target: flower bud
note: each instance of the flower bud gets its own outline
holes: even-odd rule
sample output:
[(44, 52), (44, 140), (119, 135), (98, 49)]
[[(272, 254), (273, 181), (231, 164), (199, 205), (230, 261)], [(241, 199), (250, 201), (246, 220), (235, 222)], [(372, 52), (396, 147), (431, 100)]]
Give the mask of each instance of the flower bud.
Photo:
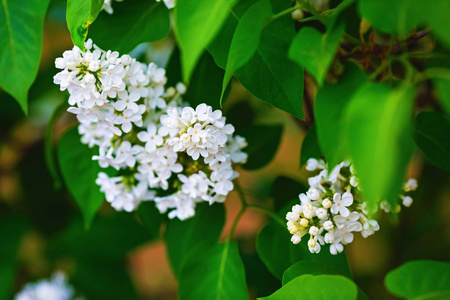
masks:
[(315, 226), (311, 226), (311, 228), (309, 228), (309, 233), (310, 235), (314, 235), (315, 236), (319, 234), (319, 228), (318, 228)]
[(307, 196), (312, 200), (318, 200), (320, 198), (320, 194), (317, 189), (313, 189), (315, 188), (311, 189), (307, 192)]
[(292, 16), (293, 20), (299, 20), (303, 18), (304, 16), (304, 14), (302, 10), (301, 9), (297, 9), (292, 12)]
[(329, 219), (327, 222), (326, 220), (323, 224), (324, 229), (328, 231), (332, 230), (334, 226), (332, 222)]
[(91, 61), (89, 65), (89, 69), (91, 72), (95, 72), (99, 70), (100, 66), (98, 61), (94, 60), (92, 61)]
[(322, 206), (326, 209), (330, 208), (332, 205), (332, 203), (328, 198), (322, 201)]
[(305, 227), (307, 227), (309, 223), (309, 221), (307, 219), (303, 218), (302, 220), (301, 218), (300, 224), (299, 222), (300, 226)]
[(318, 167), (319, 164), (317, 160), (313, 158), (311, 158), (307, 160), (306, 170), (311, 171), (315, 171)]
[(295, 244), (296, 244), (300, 243), (301, 239), (302, 238), (298, 235), (294, 234), (291, 238), (291, 242)]
[(311, 248), (315, 248), (316, 246), (316, 241), (315, 239), (311, 237), (308, 242), (308, 247)]
[(326, 233), (324, 237), (324, 241), (329, 244), (333, 243), (334, 241), (334, 234), (332, 233)]
[(292, 212), (288, 212), (286, 215), (286, 219), (289, 220), (295, 221), (300, 217), (298, 213)]
[(322, 220), (327, 218), (328, 214), (326, 210), (322, 208), (319, 208), (316, 210), (316, 214), (318, 218)]
[(300, 214), (302, 211), (302, 209), (301, 205), (297, 205), (299, 204), (295, 205), (294, 205), (292, 209), (293, 212)]
[(410, 207), (413, 201), (413, 200), (410, 196), (406, 196), (403, 198), (403, 202), (402, 202), (405, 207)]

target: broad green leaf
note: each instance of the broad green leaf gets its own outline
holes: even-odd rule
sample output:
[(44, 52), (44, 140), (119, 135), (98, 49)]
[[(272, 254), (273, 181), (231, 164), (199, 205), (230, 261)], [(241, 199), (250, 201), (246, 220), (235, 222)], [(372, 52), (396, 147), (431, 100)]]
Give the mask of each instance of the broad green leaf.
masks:
[(416, 117), (414, 138), (417, 145), (423, 152), (431, 163), (436, 166), (449, 172), (450, 172), (450, 117), (438, 112), (422, 112)]
[(187, 257), (194, 251), (201, 249), (206, 250), (218, 241), (225, 222), (225, 211), (222, 204), (217, 204), (210, 206), (206, 204), (196, 206), (196, 215), (190, 219), (182, 221), (175, 219), (169, 221), (168, 224), (165, 237), (169, 259), (173, 270), (176, 275), (180, 275), (183, 265), (186, 261)]
[(450, 8), (450, 2), (446, 0), (436, 0), (431, 5), (428, 1), (414, 0), (399, 0), (395, 1), (383, 0), (371, 1), (373, 0), (361, 0), (359, 7), (361, 15), (365, 18), (377, 29), (383, 32), (397, 35), (404, 38), (417, 26), (424, 25), (429, 25), (432, 33), (448, 47), (450, 47), (450, 37), (447, 29), (450, 25), (450, 20), (447, 13)]
[(348, 105), (347, 116), (347, 126), (345, 130), (352, 160), (361, 184), (363, 196), (372, 211), (376, 208), (380, 200), (385, 199), (389, 201), (393, 207), (396, 205), (398, 197), (405, 175), (405, 171), (413, 149), (412, 134), (412, 109), (414, 92), (412, 88), (405, 87), (394, 90), (386, 85), (370, 83), (363, 86), (356, 91)]
[(427, 23), (430, 25), (432, 34), (434, 34), (439, 40), (443, 42), (447, 48), (450, 48), (450, 36), (448, 33), (448, 29), (450, 26), (450, 18), (448, 18), (448, 13), (450, 10), (450, 1), (444, 0), (436, 0), (431, 4), (426, 1), (421, 1), (417, 0), (421, 6), (419, 9), (419, 15), (420, 15), (427, 19)]
[(28, 91), (35, 79), (37, 74), (41, 55), (43, 30), (43, 23), (49, 2), (49, 0), (31, 0), (27, 1), (9, 0), (3, 0), (0, 6), (0, 39), (0, 69), (3, 75), (0, 78), (0, 87), (17, 100), (25, 114), (27, 114), (28, 108)]
[(183, 1), (178, 1), (174, 11), (174, 25), (175, 35), (181, 50), (181, 57), (184, 82), (188, 82), (193, 71), (206, 46), (211, 42), (221, 28), (236, 0), (185, 0)]
[[(286, 15), (272, 22), (265, 27), (261, 35), (257, 51), (249, 61), (235, 72), (234, 75), (243, 86), (251, 93), (265, 102), (289, 113), (300, 119), (303, 119), (303, 109), (302, 105), (303, 93), (303, 69), (289, 60), (287, 56), (289, 46), (295, 35), (295, 28), (290, 15)], [(209, 45), (208, 50), (213, 56), (217, 65), (225, 69), (229, 50), (232, 38), (240, 17), (242, 16), (248, 7), (256, 1), (252, 0), (246, 0), (238, 3), (233, 11), (234, 12), (227, 21), (215, 40)], [(292, 1), (286, 0), (271, 0), (273, 13), (277, 13), (292, 6)]]
[(354, 282), (342, 276), (334, 275), (320, 275), (316, 276), (310, 275), (302, 275), (292, 280), (270, 296), (261, 298), (263, 300), (301, 300), (348, 300), (357, 299), (357, 288)]
[(264, 227), (258, 235), (257, 240), (257, 251), (259, 256), (273, 275), (281, 281), (284, 271), (299, 260), (317, 261), (332, 267), (348, 277), (352, 277), (345, 254), (343, 253), (336, 255), (329, 254), (329, 248), (324, 246), (320, 252), (316, 254), (310, 253), (306, 244), (306, 240), (295, 246), (291, 241), (291, 236), (286, 228), (274, 223)]
[(121, 259), (105, 259), (100, 257), (95, 259), (80, 259), (76, 260), (75, 270), (72, 279), (75, 288), (88, 299), (97, 299), (120, 300), (127, 299), (131, 300), (138, 299), (138, 297), (128, 270), (126, 262)]
[(332, 168), (348, 157), (349, 153), (348, 145), (343, 137), (343, 127), (345, 120), (345, 111), (350, 100), (355, 91), (362, 85), (366, 83), (367, 79), (363, 72), (355, 65), (349, 65), (342, 78), (340, 78), (338, 84), (326, 83), (318, 92), (314, 108), (314, 113), (316, 121), (316, 125), (317, 137), (319, 142), (320, 148), (326, 159), (330, 168)]
[(298, 32), (289, 49), (289, 58), (306, 68), (316, 79), (320, 86), (322, 85), (326, 76), (328, 69), (332, 62), (339, 45), (339, 43), (344, 33), (345, 28), (342, 24), (330, 30), (330, 32), (322, 33), (311, 27), (304, 27)]
[(396, 296), (411, 300), (428, 299), (426, 300), (450, 299), (450, 263), (426, 260), (421, 261), (416, 261), (408, 262), (388, 273), (385, 279), (385, 284), (387, 289)]
[(277, 212), (284, 207), (293, 200), (298, 200), (299, 194), (307, 191), (307, 188), (301, 183), (291, 178), (283, 176), (280, 176), (275, 179), (270, 191), (270, 195), (274, 200), (274, 208)]
[(95, 20), (100, 12), (103, 5), (104, 0), (68, 0), (67, 3), (66, 15), (66, 19), (67, 25), (72, 37), (73, 44), (84, 50), (84, 43), (87, 37), (89, 27)]
[(291, 266), (285, 271), (283, 275), (282, 284), (285, 285), (297, 277), (303, 275), (307, 274), (314, 275), (321, 275), (325, 274), (334, 275), (343, 275), (336, 270), (331, 267), (321, 263), (312, 261), (303, 260), (297, 262)]
[(243, 168), (250, 170), (259, 169), (271, 162), (275, 155), (279, 146), (282, 136), (283, 126), (279, 124), (274, 125), (254, 125), (242, 130), (241, 135), (247, 139), (248, 146), (244, 151), (249, 154), (247, 163), (243, 165)]
[(262, 0), (257, 2), (248, 9), (240, 19), (237, 26), (232, 39), (225, 70), (225, 74), (223, 79), (221, 99), (220, 101), (222, 104), (223, 94), (234, 72), (248, 61), (249, 61), (256, 51), (258, 46), (263, 27), (268, 23), (272, 14), (271, 4), (270, 4), (269, 0)]
[(228, 300), (248, 299), (244, 265), (239, 255), (237, 244), (233, 243), (226, 243), (224, 244), (217, 244), (210, 248), (190, 256), (182, 270), (179, 280), (179, 293), (180, 299), (187, 300), (195, 300), (199, 299), (206, 300)]
[(303, 141), (302, 144), (300, 158), (300, 167), (304, 165), (310, 157), (311, 158), (320, 158), (322, 155), (319, 145), (316, 131), (316, 126), (314, 123), (309, 129), (305, 136)]
[(439, 96), (439, 98), (441, 105), (448, 115), (450, 115), (450, 81), (442, 79), (436, 79), (434, 80), (433, 81), (435, 86), (436, 86)]
[(159, 40), (167, 36), (170, 30), (170, 24), (169, 11), (162, 1), (157, 3), (155, 0), (126, 0), (128, 1), (114, 3), (114, 12), (112, 15), (105, 13), (101, 13), (90, 28), (89, 35), (98, 46), (104, 49), (108, 49), (120, 52), (122, 54), (128, 53), (141, 43), (146, 42), (150, 42)]
[(419, 3), (422, 0), (398, 0), (394, 1), (384, 0), (379, 0), (375, 1), (371, 0), (359, 0), (359, 10), (361, 15), (368, 20), (373, 27), (383, 32), (398, 35), (402, 37), (405, 37), (407, 33), (413, 29), (416, 24), (421, 20), (421, 13), (419, 9)]
[(213, 107), (213, 109), (220, 109), (220, 105), (221, 87), (224, 71), (216, 65), (213, 59), (209, 53), (205, 52), (198, 62), (190, 81), (186, 93), (183, 97), (183, 99), (189, 102), (192, 106), (196, 106), (202, 103), (205, 103)]
[(235, 128), (235, 134), (239, 134), (248, 127), (252, 125), (254, 120), (255, 116), (254, 112), (249, 102), (244, 100), (239, 102), (235, 104), (225, 112), (226, 119), (227, 123), (232, 124)]
[(208, 52), (210, 52), (214, 59), (217, 65), (225, 70), (232, 39), (240, 18), (250, 7), (259, 0), (241, 0), (236, 3), (232, 9), (229, 15), (216, 36), (210, 43), (207, 47)]
[(145, 201), (140, 204), (137, 211), (140, 219), (144, 227), (151, 233), (152, 237), (159, 238), (161, 224), (164, 219), (164, 215), (160, 213), (156, 207), (155, 202), (151, 201)]
[(68, 189), (74, 198), (80, 209), (83, 215), (85, 227), (88, 228), (94, 217), (104, 200), (104, 196), (96, 182), (98, 175), (102, 170), (96, 161), (92, 161), (92, 156), (95, 155), (95, 151), (87, 146), (81, 143), (81, 139), (75, 126), (66, 132), (62, 137), (58, 146), (58, 159), (63, 179)]
[(1, 243), (0, 252), (0, 299), (11, 299), (12, 295), (11, 294), (14, 283), (19, 246), (23, 236), (27, 229), (28, 223), (23, 219), (19, 217), (7, 217), (3, 216), (0, 220), (0, 245)]
[(92, 227), (86, 231), (80, 219), (76, 218), (69, 225), (54, 241), (50, 246), (51, 251), (59, 255), (70, 255), (80, 259), (93, 259), (116, 260), (124, 257), (124, 255), (139, 246), (151, 241), (152, 237), (137, 221), (133, 215), (125, 212), (114, 212), (113, 214), (104, 216), (99, 215), (94, 221)]
[[(299, 276), (307, 274), (314, 275), (321, 275), (325, 274), (332, 275), (345, 275), (333, 268), (320, 262), (306, 261), (300, 261), (289, 267), (284, 273), (283, 276), (282, 284), (285, 285), (290, 281), (294, 279)], [(358, 286), (358, 299), (363, 300), (368, 300), (368, 298), (362, 290)], [(350, 280), (352, 278), (347, 276)]]
[[(205, 103), (213, 107), (213, 109), (220, 109), (220, 99), (224, 70), (217, 66), (209, 53), (205, 52), (200, 59), (192, 75), (189, 84), (185, 87), (187, 88), (186, 92), (183, 96), (183, 100), (188, 102), (194, 107), (202, 103)], [(166, 68), (166, 75), (168, 79), (167, 86), (175, 86), (178, 82), (182, 82), (180, 55), (178, 48), (175, 48), (170, 58)]]

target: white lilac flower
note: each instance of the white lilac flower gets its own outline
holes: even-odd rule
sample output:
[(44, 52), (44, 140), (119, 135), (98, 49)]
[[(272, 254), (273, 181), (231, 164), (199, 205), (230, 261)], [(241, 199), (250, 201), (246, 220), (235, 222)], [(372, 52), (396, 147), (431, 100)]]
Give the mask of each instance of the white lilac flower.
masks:
[[(169, 211), (169, 218), (177, 217), (182, 220), (194, 215), (197, 202), (223, 202), (234, 186), (233, 181), (239, 174), (233, 170), (235, 165), (247, 161), (247, 154), (241, 150), (248, 145), (243, 137), (234, 136), (234, 127), (226, 123), (226, 119), (220, 110), (213, 110), (211, 106), (201, 104), (194, 108), (183, 102), (181, 97), (186, 91), (186, 87), (180, 82), (174, 87), (166, 87), (165, 70), (152, 63), (145, 65), (128, 55), (121, 55), (113, 51), (103, 51), (88, 40), (85, 45), (86, 51), (82, 51), (77, 47), (65, 52), (62, 57), (56, 59), (55, 66), (62, 71), (54, 76), (54, 82), (69, 93), (70, 112), (76, 115), (80, 123), (79, 128), (82, 143), (98, 148), (98, 154), (92, 157), (103, 168), (111, 167), (117, 170), (117, 175), (108, 175), (100, 172), (96, 181), (107, 200), (117, 210), (134, 211), (142, 201), (154, 201), (161, 213)], [(167, 195), (167, 190), (173, 190), (173, 194)], [(106, 0), (107, 9), (112, 3)]]
[(37, 282), (33, 283), (29, 283), (25, 285), (23, 289), (15, 296), (14, 300), (82, 300), (83, 298), (76, 296), (73, 287), (67, 282), (64, 274), (59, 272), (53, 275), (53, 277), (49, 280), (41, 280)]
[[(310, 253), (319, 253), (324, 245), (329, 245), (330, 254), (336, 255), (344, 250), (344, 246), (352, 242), (356, 233), (360, 232), (361, 236), (365, 238), (373, 234), (380, 229), (377, 221), (371, 218), (367, 209), (367, 203), (359, 200), (360, 189), (356, 172), (350, 162), (342, 162), (329, 172), (323, 160), (312, 159), (307, 161), (307, 169), (319, 171), (318, 175), (313, 176), (308, 179), (310, 187), (308, 191), (299, 195), (300, 204), (294, 205), (291, 211), (286, 214), (287, 228), (292, 235), (291, 240), (294, 244), (300, 243), (305, 235), (310, 235), (307, 243)], [(412, 198), (407, 195), (400, 195), (399, 200), (394, 209), (398, 213), (401, 201), (406, 207), (412, 203)], [(408, 192), (417, 188), (417, 182), (410, 179), (404, 186), (404, 191)], [(387, 211), (391, 210), (390, 204), (385, 200), (380, 202), (380, 206)]]
[(157, 146), (161, 146), (163, 143), (163, 138), (159, 135), (157, 133), (157, 128), (155, 124), (152, 123), (147, 126), (147, 131), (142, 131), (137, 134), (137, 138), (142, 142), (146, 142), (145, 147), (146, 151), (152, 153), (150, 152), (156, 151), (157, 147)]
[(347, 217), (350, 213), (349, 209), (347, 207), (351, 205), (353, 202), (353, 197), (351, 193), (345, 192), (342, 196), (342, 198), (340, 193), (335, 193), (333, 197), (333, 204), (331, 208), (331, 212), (334, 214), (341, 214), (343, 217)]

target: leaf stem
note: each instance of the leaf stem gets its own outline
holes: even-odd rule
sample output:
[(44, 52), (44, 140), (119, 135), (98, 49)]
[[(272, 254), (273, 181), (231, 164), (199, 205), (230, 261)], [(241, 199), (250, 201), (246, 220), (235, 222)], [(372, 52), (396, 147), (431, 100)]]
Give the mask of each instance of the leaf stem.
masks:
[(231, 242), (231, 239), (237, 227), (239, 221), (242, 216), (245, 212), (248, 206), (247, 202), (246, 201), (245, 196), (241, 187), (237, 180), (234, 180), (234, 185), (241, 201), (241, 208), (233, 222), (232, 226), (228, 235), (226, 241), (227, 244)]
[(289, 8), (282, 11), (272, 16), (271, 21), (275, 20), (281, 17), (294, 11), (303, 7), (303, 5), (294, 5), (296, 6), (289, 7)]
[(426, 79), (435, 78), (445, 79), (449, 81), (450, 81), (450, 70), (443, 68), (431, 68), (427, 69), (423, 72)]
[(359, 40), (356, 38), (345, 32), (344, 33), (344, 38), (349, 42), (354, 44), (355, 45), (360, 46), (364, 44)]
[(310, 4), (308, 0), (302, 0), (303, 7), (315, 17), (316, 17), (318, 21), (319, 21), (325, 25), (326, 23), (326, 17), (319, 12)]

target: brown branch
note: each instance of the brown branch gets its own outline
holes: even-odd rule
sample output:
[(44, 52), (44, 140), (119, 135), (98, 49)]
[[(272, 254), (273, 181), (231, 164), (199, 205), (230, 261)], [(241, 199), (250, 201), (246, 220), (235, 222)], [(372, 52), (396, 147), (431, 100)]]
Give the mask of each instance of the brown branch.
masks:
[[(381, 54), (386, 53), (389, 49), (389, 45), (381, 45), (375, 44), (368, 49), (364, 49), (364, 46), (356, 51), (351, 53), (341, 54), (339, 58), (348, 59), (361, 59), (367, 57), (371, 57), (378, 56)], [(424, 37), (429, 34), (429, 30), (423, 30), (414, 34), (403, 42), (396, 42), (394, 43), (390, 52), (391, 55), (394, 55), (402, 51), (406, 43), (406, 47), (416, 42)]]

